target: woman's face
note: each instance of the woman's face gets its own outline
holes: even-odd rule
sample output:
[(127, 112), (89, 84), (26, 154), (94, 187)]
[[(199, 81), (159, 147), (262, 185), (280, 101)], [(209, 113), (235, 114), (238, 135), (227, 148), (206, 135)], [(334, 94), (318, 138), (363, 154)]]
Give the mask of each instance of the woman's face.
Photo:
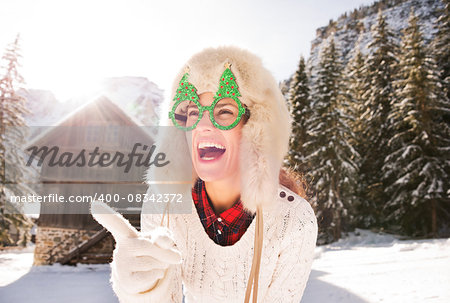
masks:
[[(239, 180), (240, 173), (239, 166), (239, 154), (241, 137), (242, 121), (232, 129), (228, 130), (222, 130), (215, 128), (210, 119), (209, 112), (205, 111), (201, 119), (194, 130), (187, 132), (187, 138), (190, 143), (190, 148), (193, 166), (199, 177), (206, 182), (211, 182), (225, 180), (229, 179), (235, 181)], [(202, 106), (210, 106), (214, 100), (214, 93), (207, 92), (199, 95), (199, 101)]]

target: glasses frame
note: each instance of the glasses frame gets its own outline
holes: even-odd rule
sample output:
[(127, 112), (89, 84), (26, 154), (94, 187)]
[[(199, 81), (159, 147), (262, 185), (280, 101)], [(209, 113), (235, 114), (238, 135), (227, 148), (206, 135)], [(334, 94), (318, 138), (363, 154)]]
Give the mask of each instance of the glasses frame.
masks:
[[(177, 128), (185, 131), (189, 131), (195, 129), (200, 120), (202, 119), (204, 111), (208, 111), (209, 113), (210, 120), (215, 127), (222, 130), (229, 130), (235, 127), (239, 123), (244, 113), (248, 120), (250, 116), (250, 110), (244, 105), (241, 102), (237, 97), (231, 96), (222, 96), (214, 99), (213, 103), (209, 106), (202, 106), (198, 100), (199, 99), (188, 100), (190, 99), (183, 99), (177, 100), (172, 109), (169, 113), (169, 117)], [(214, 118), (214, 108), (219, 101), (227, 98), (233, 99), (238, 105), (238, 115), (235, 121), (231, 124), (227, 126), (223, 126), (216, 122)], [(185, 101), (194, 102), (197, 106), (199, 110), (198, 118), (196, 122), (192, 126), (188, 127), (184, 127), (180, 125), (176, 122), (175, 113), (176, 108), (180, 103)]]

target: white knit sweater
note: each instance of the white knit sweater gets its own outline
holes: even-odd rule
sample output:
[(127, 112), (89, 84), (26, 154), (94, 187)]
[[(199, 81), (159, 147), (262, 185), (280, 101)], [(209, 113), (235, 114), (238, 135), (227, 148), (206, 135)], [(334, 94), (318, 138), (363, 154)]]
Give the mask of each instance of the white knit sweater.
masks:
[[(183, 290), (186, 303), (244, 302), (245, 292), (252, 261), (256, 220), (254, 220), (239, 241), (230, 246), (219, 246), (207, 235), (193, 204), (192, 214), (170, 215), (170, 228), (173, 233), (177, 247), (181, 252), (183, 260), (182, 264), (171, 268), (163, 281), (152, 291), (145, 294), (131, 295), (123, 291), (115, 278), (114, 261), (111, 263), (112, 269), (111, 283), (121, 303), (168, 302), (182, 302)], [(317, 222), (313, 211), (309, 203), (285, 187), (279, 186), (279, 194), (276, 207), (269, 212), (263, 212), (264, 234), (258, 293), (258, 302), (300, 302), (311, 268), (317, 236)], [(148, 231), (160, 223), (161, 215), (142, 214), (142, 232)]]

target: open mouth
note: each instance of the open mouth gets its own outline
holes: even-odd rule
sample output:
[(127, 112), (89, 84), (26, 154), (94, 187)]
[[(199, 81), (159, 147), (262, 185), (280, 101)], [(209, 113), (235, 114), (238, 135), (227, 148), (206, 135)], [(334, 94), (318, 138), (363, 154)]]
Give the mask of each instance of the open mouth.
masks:
[(220, 157), (225, 153), (226, 149), (223, 145), (217, 143), (207, 142), (200, 142), (198, 145), (198, 152), (200, 159), (208, 161), (213, 160), (214, 160)]

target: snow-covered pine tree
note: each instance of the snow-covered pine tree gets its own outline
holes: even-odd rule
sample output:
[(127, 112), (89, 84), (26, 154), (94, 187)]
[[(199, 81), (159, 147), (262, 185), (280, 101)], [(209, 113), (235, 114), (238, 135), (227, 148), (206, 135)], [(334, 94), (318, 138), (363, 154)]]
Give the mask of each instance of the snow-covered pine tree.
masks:
[(411, 11), (408, 27), (404, 31), (401, 48), (397, 81), (396, 82), (398, 100), (393, 105), (391, 117), (393, 121), (392, 127), (395, 133), (389, 142), (391, 152), (385, 159), (383, 170), (388, 185), (386, 192), (390, 198), (385, 207), (386, 220), (392, 227), (398, 225), (403, 233), (414, 236), (439, 236), (439, 228), (448, 228), (450, 220), (449, 173), (450, 130), (449, 126), (442, 118), (443, 114), (450, 112), (450, 103), (442, 88), (439, 70), (430, 52), (425, 49), (421, 32), (415, 14)]
[(369, 85), (367, 77), (365, 64), (366, 58), (362, 53), (360, 49), (360, 40), (362, 36), (360, 38), (351, 52), (351, 58), (348, 62), (345, 68), (346, 82), (346, 97), (348, 98), (349, 108), (349, 113), (352, 117), (351, 124), (352, 129), (355, 135), (355, 145), (362, 141), (364, 126), (364, 122), (362, 119), (362, 115), (365, 111), (365, 101), (363, 97), (366, 92), (369, 88)]
[[(350, 142), (355, 148), (359, 154), (363, 154), (366, 142), (365, 133), (365, 119), (362, 117), (366, 109), (364, 96), (371, 86), (366, 71), (366, 58), (361, 51), (360, 46), (362, 35), (360, 37), (351, 53), (351, 58), (348, 62), (346, 68), (346, 97), (348, 98), (349, 110), (348, 116), (351, 117), (349, 124), (355, 137)], [(355, 226), (365, 228), (373, 227), (377, 220), (379, 212), (367, 197), (367, 187), (362, 176), (358, 174), (358, 181), (355, 188), (355, 198), (353, 211), (354, 215), (354, 222)], [(359, 168), (362, 162), (357, 162)]]
[[(4, 64), (0, 80), (0, 172), (1, 176), (0, 193), (0, 245), (26, 245), (27, 239), (30, 239), (29, 232), (31, 225), (31, 220), (23, 214), (19, 213), (19, 209), (14, 209), (7, 199), (11, 195), (24, 196), (31, 193), (25, 181), (33, 177), (33, 171), (25, 166), (22, 151), (25, 135), (25, 121), (23, 117), (27, 112), (25, 105), (25, 99), (16, 93), (18, 88), (24, 81), (18, 70), (20, 54), (19, 41), (19, 36), (17, 36), (14, 42), (7, 46), (6, 50), (2, 58)], [(11, 230), (18, 231), (20, 237), (16, 238), (11, 237)]]
[(330, 37), (327, 45), (323, 48), (317, 72), (316, 80), (312, 88), (312, 106), (313, 112), (307, 123), (308, 127), (307, 134), (308, 141), (304, 143), (305, 159), (310, 168), (310, 177), (315, 194), (316, 204), (321, 233), (319, 237), (319, 242), (326, 243), (339, 239), (342, 231), (348, 229), (348, 217), (352, 199), (351, 194), (357, 172), (357, 166), (355, 162), (356, 152), (349, 143), (352, 134), (347, 123), (344, 94), (342, 83), (343, 69), (339, 52), (334, 43), (334, 37)]
[(388, 155), (387, 147), (387, 143), (390, 138), (388, 117), (391, 111), (391, 104), (394, 99), (394, 91), (393, 83), (395, 75), (395, 68), (397, 64), (398, 50), (398, 45), (381, 11), (379, 11), (377, 21), (371, 29), (372, 33), (372, 40), (368, 45), (369, 54), (363, 72), (365, 78), (367, 83), (361, 86), (368, 88), (362, 97), (365, 101), (364, 106), (365, 110), (360, 117), (361, 121), (365, 123), (361, 127), (361, 132), (360, 137), (362, 140), (358, 146), (362, 159), (360, 167), (360, 185), (364, 190), (361, 197), (364, 202), (363, 208), (360, 210), (363, 216), (367, 216), (366, 227), (378, 226), (381, 219), (380, 211), (388, 199), (384, 191), (385, 186), (382, 182), (383, 178), (381, 170), (384, 158)]
[(305, 60), (301, 55), (298, 68), (291, 82), (291, 86), (289, 92), (289, 101), (291, 113), (293, 118), (292, 133), (290, 140), (290, 146), (287, 159), (288, 161), (288, 165), (298, 172), (305, 173), (307, 170), (303, 157), (304, 157), (303, 145), (307, 140), (307, 121), (311, 115), (311, 111), (309, 93), (309, 82), (305, 68)]

